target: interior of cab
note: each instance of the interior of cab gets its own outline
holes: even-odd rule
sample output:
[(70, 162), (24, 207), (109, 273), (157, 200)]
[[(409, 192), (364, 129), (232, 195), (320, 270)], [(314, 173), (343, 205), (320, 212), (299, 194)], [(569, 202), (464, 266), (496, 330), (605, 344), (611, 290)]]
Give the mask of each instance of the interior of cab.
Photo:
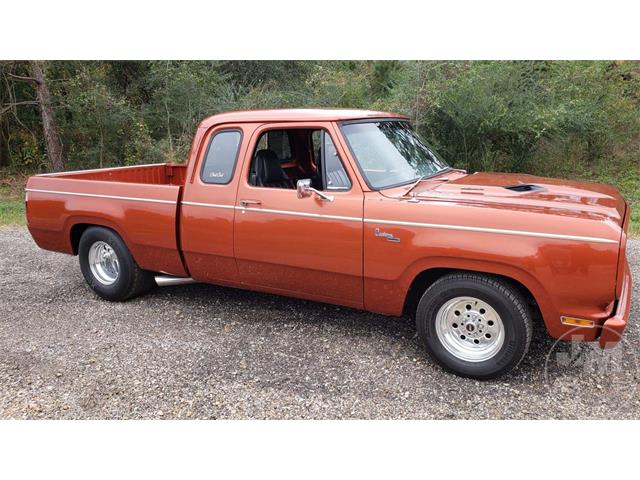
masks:
[(351, 186), (351, 182), (346, 172), (330, 135), (324, 129), (291, 129), (287, 130), (270, 130), (262, 134), (255, 148), (249, 175), (249, 183), (255, 186), (268, 188), (295, 189), (298, 179), (310, 179), (312, 187), (318, 190), (348, 190)]

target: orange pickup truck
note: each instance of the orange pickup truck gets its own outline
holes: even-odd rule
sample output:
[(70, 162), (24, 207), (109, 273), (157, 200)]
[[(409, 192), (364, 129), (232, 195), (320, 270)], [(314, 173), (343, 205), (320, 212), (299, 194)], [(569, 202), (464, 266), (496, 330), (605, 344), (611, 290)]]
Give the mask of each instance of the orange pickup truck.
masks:
[(206, 118), (197, 129), (187, 165), (160, 164), (38, 175), (29, 178), (25, 194), (28, 228), (40, 248), (78, 255), (83, 275), (91, 288), (106, 300), (123, 301), (157, 286), (204, 282), (297, 297), (356, 308), (387, 315), (415, 315), (418, 333), (430, 355), (443, 367), (459, 375), (481, 379), (496, 377), (514, 368), (526, 354), (532, 336), (532, 321), (543, 321), (551, 337), (597, 341), (604, 348), (617, 344), (629, 318), (631, 279), (624, 249), (630, 210), (618, 191), (610, 186), (516, 174), (468, 173), (450, 167), (412, 128), (407, 118), (397, 114), (357, 110), (291, 110), (227, 112)]

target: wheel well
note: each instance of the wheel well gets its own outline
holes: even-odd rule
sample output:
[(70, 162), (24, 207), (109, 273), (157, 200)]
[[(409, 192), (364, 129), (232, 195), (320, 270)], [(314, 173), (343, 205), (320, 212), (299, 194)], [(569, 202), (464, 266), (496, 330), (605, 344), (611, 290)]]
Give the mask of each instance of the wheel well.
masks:
[(117, 231), (110, 227), (98, 224), (86, 223), (79, 223), (72, 226), (70, 233), (70, 239), (73, 252), (74, 255), (77, 255), (79, 250), (79, 243), (82, 236), (87, 229), (91, 227), (100, 227), (111, 231), (118, 235), (120, 234)]
[(414, 317), (419, 302), (423, 294), (432, 284), (445, 275), (452, 273), (467, 272), (477, 273), (485, 275), (505, 281), (518, 290), (527, 302), (534, 317), (541, 317), (541, 313), (538, 305), (533, 295), (526, 286), (516, 280), (506, 276), (470, 270), (442, 268), (434, 268), (422, 272), (416, 276), (408, 290), (404, 306), (404, 314)]
[(73, 252), (74, 256), (78, 254), (80, 240), (83, 234), (86, 230), (88, 228), (96, 225), (79, 223), (74, 225), (71, 229), (70, 234), (70, 239)]

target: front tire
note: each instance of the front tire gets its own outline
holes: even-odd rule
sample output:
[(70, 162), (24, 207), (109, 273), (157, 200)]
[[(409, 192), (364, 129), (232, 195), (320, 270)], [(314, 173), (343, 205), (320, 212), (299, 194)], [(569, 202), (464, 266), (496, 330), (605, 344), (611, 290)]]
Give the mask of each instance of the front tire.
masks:
[(88, 285), (101, 297), (110, 301), (123, 301), (145, 293), (155, 286), (153, 276), (150, 272), (140, 269), (120, 236), (112, 230), (102, 227), (90, 227), (83, 234), (80, 240), (78, 252), (81, 270)]
[(460, 376), (483, 380), (499, 377), (516, 367), (527, 353), (531, 338), (532, 327), (531, 316), (525, 300), (517, 289), (507, 282), (492, 276), (475, 273), (458, 273), (447, 275), (439, 279), (426, 290), (419, 303), (416, 316), (416, 324), (419, 336), (430, 356), (445, 369)]

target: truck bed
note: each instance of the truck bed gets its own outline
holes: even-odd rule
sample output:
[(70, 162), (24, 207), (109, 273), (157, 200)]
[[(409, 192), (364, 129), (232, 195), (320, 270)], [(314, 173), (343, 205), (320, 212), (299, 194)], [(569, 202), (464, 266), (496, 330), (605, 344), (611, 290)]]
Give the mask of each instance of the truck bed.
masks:
[(27, 184), (26, 210), (28, 227), (35, 241), (41, 248), (73, 254), (77, 253), (77, 242), (86, 225), (101, 225), (115, 230), (127, 243), (135, 260), (141, 268), (182, 276), (187, 276), (178, 248), (176, 223), (181, 190), (186, 178), (186, 166), (170, 164), (149, 165), (101, 169), (38, 175), (30, 178)]

